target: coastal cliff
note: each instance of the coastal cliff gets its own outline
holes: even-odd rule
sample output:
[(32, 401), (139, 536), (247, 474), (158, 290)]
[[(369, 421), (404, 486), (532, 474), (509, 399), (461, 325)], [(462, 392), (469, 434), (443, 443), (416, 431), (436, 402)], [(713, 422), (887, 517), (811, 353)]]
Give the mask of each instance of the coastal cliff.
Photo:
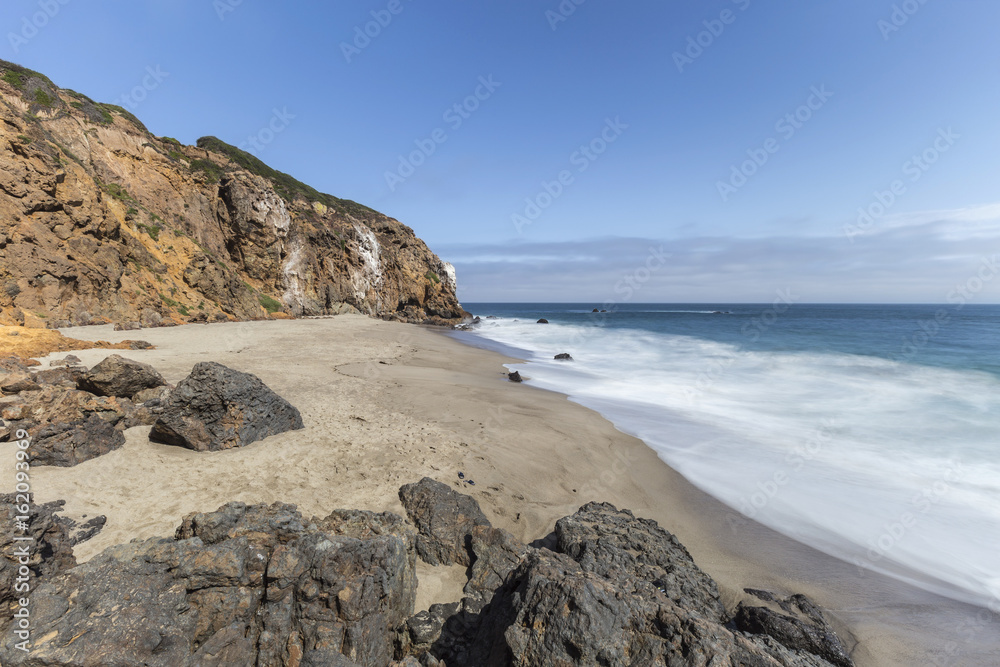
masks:
[(243, 320), (359, 312), (384, 319), (445, 324), (466, 315), (456, 299), (454, 269), (431, 252), (409, 227), (363, 205), (319, 192), (215, 137), (203, 137), (192, 147), (167, 137), (156, 137), (126, 109), (96, 102), (75, 91), (59, 88), (43, 75), (0, 60), (0, 323), (51, 327), (97, 323), (139, 323), (144, 326), (195, 321)]

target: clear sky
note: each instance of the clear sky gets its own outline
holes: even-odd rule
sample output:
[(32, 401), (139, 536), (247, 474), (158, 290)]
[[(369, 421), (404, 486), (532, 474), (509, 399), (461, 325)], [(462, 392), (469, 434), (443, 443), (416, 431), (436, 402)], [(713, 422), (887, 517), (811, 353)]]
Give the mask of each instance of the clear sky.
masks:
[(976, 303), (1000, 303), (1000, 255), (1000, 113), (1000, 2), (993, 0), (842, 0), (835, 2), (720, 0), (697, 2), (566, 0), (369, 0), (353, 2), (284, 2), (247, 0), (7, 0), (0, 7), (1, 57), (43, 72), (61, 86), (128, 107), (155, 133), (190, 143), (209, 133), (250, 150), (266, 162), (324, 191), (365, 203), (408, 224), (443, 258), (456, 264), (462, 301), (771, 301), (778, 290), (791, 289), (803, 302), (943, 302), (961, 284)]

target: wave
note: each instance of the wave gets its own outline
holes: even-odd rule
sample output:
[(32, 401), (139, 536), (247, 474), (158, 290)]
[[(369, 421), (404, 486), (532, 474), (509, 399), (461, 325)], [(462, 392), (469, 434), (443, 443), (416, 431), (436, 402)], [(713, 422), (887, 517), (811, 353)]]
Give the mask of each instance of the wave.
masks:
[[(996, 434), (1000, 428), (1000, 379), (989, 373), (923, 367), (868, 356), (827, 353), (747, 351), (735, 345), (643, 330), (499, 320), (486, 320), (474, 335), (530, 352), (525, 364), (509, 364), (537, 386), (567, 394), (572, 400), (600, 412), (621, 430), (643, 440), (686, 478), (733, 509), (734, 530), (745, 516), (861, 568), (876, 570), (952, 598), (982, 605), (1000, 601), (1000, 462)], [(570, 351), (574, 363), (554, 361), (553, 355)]]

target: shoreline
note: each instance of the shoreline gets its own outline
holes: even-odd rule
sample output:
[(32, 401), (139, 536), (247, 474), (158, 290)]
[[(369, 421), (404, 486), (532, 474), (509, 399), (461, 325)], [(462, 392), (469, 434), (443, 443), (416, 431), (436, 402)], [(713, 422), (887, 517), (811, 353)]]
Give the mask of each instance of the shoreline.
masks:
[[(804, 593), (826, 609), (845, 643), (860, 642), (853, 655), (858, 665), (988, 664), (998, 644), (987, 645), (987, 635), (997, 635), (987, 624), (965, 645), (958, 630), (981, 610), (931, 594), (827, 556), (748, 519), (734, 525), (732, 511), (685, 480), (641, 441), (619, 431), (599, 413), (572, 402), (563, 394), (507, 382), (503, 365), (516, 359), (463, 343), (440, 331), (345, 314), (334, 318), (193, 325), (117, 333), (108, 326), (76, 328), (62, 332), (82, 340), (144, 338), (159, 349), (127, 352), (126, 356), (155, 366), (171, 384), (183, 379), (197, 361), (212, 360), (256, 375), (302, 411), (307, 429), (282, 434), (237, 450), (199, 453), (147, 442), (148, 427), (129, 428), (125, 447), (72, 468), (36, 468), (32, 476), (39, 503), (64, 498), (66, 517), (106, 514), (109, 523), (97, 537), (76, 547), (77, 558), (84, 561), (110, 545), (135, 538), (171, 534), (185, 513), (213, 510), (228, 501), (296, 503), (307, 517), (345, 506), (404, 514), (395, 492), (400, 485), (429, 475), (475, 497), (493, 523), (527, 543), (547, 536), (556, 521), (591, 500), (605, 501), (652, 519), (678, 537), (701, 568), (716, 579), (729, 609), (743, 596), (743, 587), (765, 588), (781, 594)], [(454, 568), (422, 568), (417, 610), (456, 598), (464, 578)], [(106, 349), (76, 351), (89, 367), (109, 354)], [(4, 466), (14, 459), (10, 446), (3, 444), (0, 453)], [(472, 487), (458, 481), (459, 470), (477, 483)]]

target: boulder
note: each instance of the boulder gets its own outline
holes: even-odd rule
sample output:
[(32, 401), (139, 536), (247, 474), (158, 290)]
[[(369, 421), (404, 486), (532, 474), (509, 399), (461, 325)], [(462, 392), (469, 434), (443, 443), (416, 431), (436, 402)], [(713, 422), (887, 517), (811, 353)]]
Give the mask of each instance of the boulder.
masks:
[(28, 373), (16, 371), (7, 375), (0, 383), (0, 393), (7, 395), (17, 394), (23, 392), (40, 390), (41, 386)]
[(128, 322), (119, 322), (114, 325), (114, 331), (129, 331), (138, 330), (142, 328), (142, 324), (137, 321), (132, 321)]
[(152, 366), (113, 354), (106, 358), (83, 375), (78, 382), (79, 389), (101, 396), (113, 396), (130, 398), (142, 390), (165, 385), (165, 380)]
[(508, 532), (488, 525), (477, 525), (471, 529), (469, 549), (473, 558), (468, 581), (463, 590), (462, 608), (467, 612), (477, 614), (491, 602), (494, 592), (500, 587), (507, 576), (519, 563), (528, 551), (528, 547), (521, 543)]
[(336, 512), (322, 520), (305, 521), (293, 504), (253, 505), (231, 502), (215, 512), (187, 516), (172, 539), (153, 538), (109, 548), (86, 563), (41, 579), (32, 590), (32, 640), (28, 654), (16, 649), (9, 619), (4, 619), (0, 660), (5, 665), (143, 665), (169, 667), (228, 665), (387, 667), (395, 657), (394, 637), (405, 631), (405, 620), (412, 612), (416, 584), (413, 530), (399, 516), (366, 512)]
[(541, 324), (547, 324), (549, 323), (547, 319), (543, 318), (539, 318), (536, 323)]
[(85, 420), (70, 422), (47, 423), (39, 428), (30, 448), (32, 465), (48, 465), (62, 467), (70, 467), (102, 455), (119, 448), (125, 444), (125, 436), (110, 423), (93, 414)]
[(572, 356), (568, 353), (560, 353), (554, 356), (555, 361), (556, 360), (567, 360), (565, 361), (572, 360)]
[(217, 450), (243, 446), (269, 436), (304, 427), (299, 411), (284, 399), (276, 394), (254, 375), (237, 371), (214, 362), (203, 362), (196, 365), (189, 376), (183, 380), (171, 391), (161, 414), (155, 422), (149, 436), (155, 442), (181, 446), (198, 451)]
[(627, 582), (634, 579), (650, 583), (678, 605), (713, 620), (725, 622), (726, 613), (715, 582), (696, 565), (684, 546), (675, 537), (652, 520), (637, 518), (629, 510), (618, 510), (611, 504), (591, 502), (583, 506), (574, 514), (556, 521), (555, 532), (559, 552), (567, 554), (579, 563), (585, 572), (595, 573), (611, 581)]
[(417, 553), (421, 559), (431, 565), (471, 564), (470, 549), (473, 529), (477, 526), (490, 526), (490, 522), (482, 512), (477, 501), (471, 497), (457, 492), (441, 482), (425, 477), (420, 482), (404, 485), (399, 490), (399, 497), (411, 522), (415, 525), (419, 533), (416, 545)]
[(805, 596), (800, 594), (781, 599), (765, 591), (745, 589), (749, 593), (770, 604), (766, 606), (752, 606), (741, 602), (737, 608), (734, 620), (736, 627), (744, 632), (755, 635), (769, 635), (788, 648), (814, 654), (839, 667), (855, 667), (848, 651), (824, 617), (820, 608)]
[(508, 373), (508, 380), (512, 382), (519, 383), (523, 382), (523, 378), (522, 378), (517, 370), (512, 372)]
[(828, 667), (830, 663), (810, 654), (800, 654), (765, 638), (749, 637), (674, 603), (651, 583), (630, 577), (614, 581), (585, 570), (571, 557), (544, 549), (531, 550), (496, 593), (492, 602), (485, 610), (466, 657), (446, 661), (449, 666), (457, 664), (497, 667), (511, 665), (604, 665), (610, 667), (638, 665), (689, 667), (712, 665), (752, 665), (756, 667)]

